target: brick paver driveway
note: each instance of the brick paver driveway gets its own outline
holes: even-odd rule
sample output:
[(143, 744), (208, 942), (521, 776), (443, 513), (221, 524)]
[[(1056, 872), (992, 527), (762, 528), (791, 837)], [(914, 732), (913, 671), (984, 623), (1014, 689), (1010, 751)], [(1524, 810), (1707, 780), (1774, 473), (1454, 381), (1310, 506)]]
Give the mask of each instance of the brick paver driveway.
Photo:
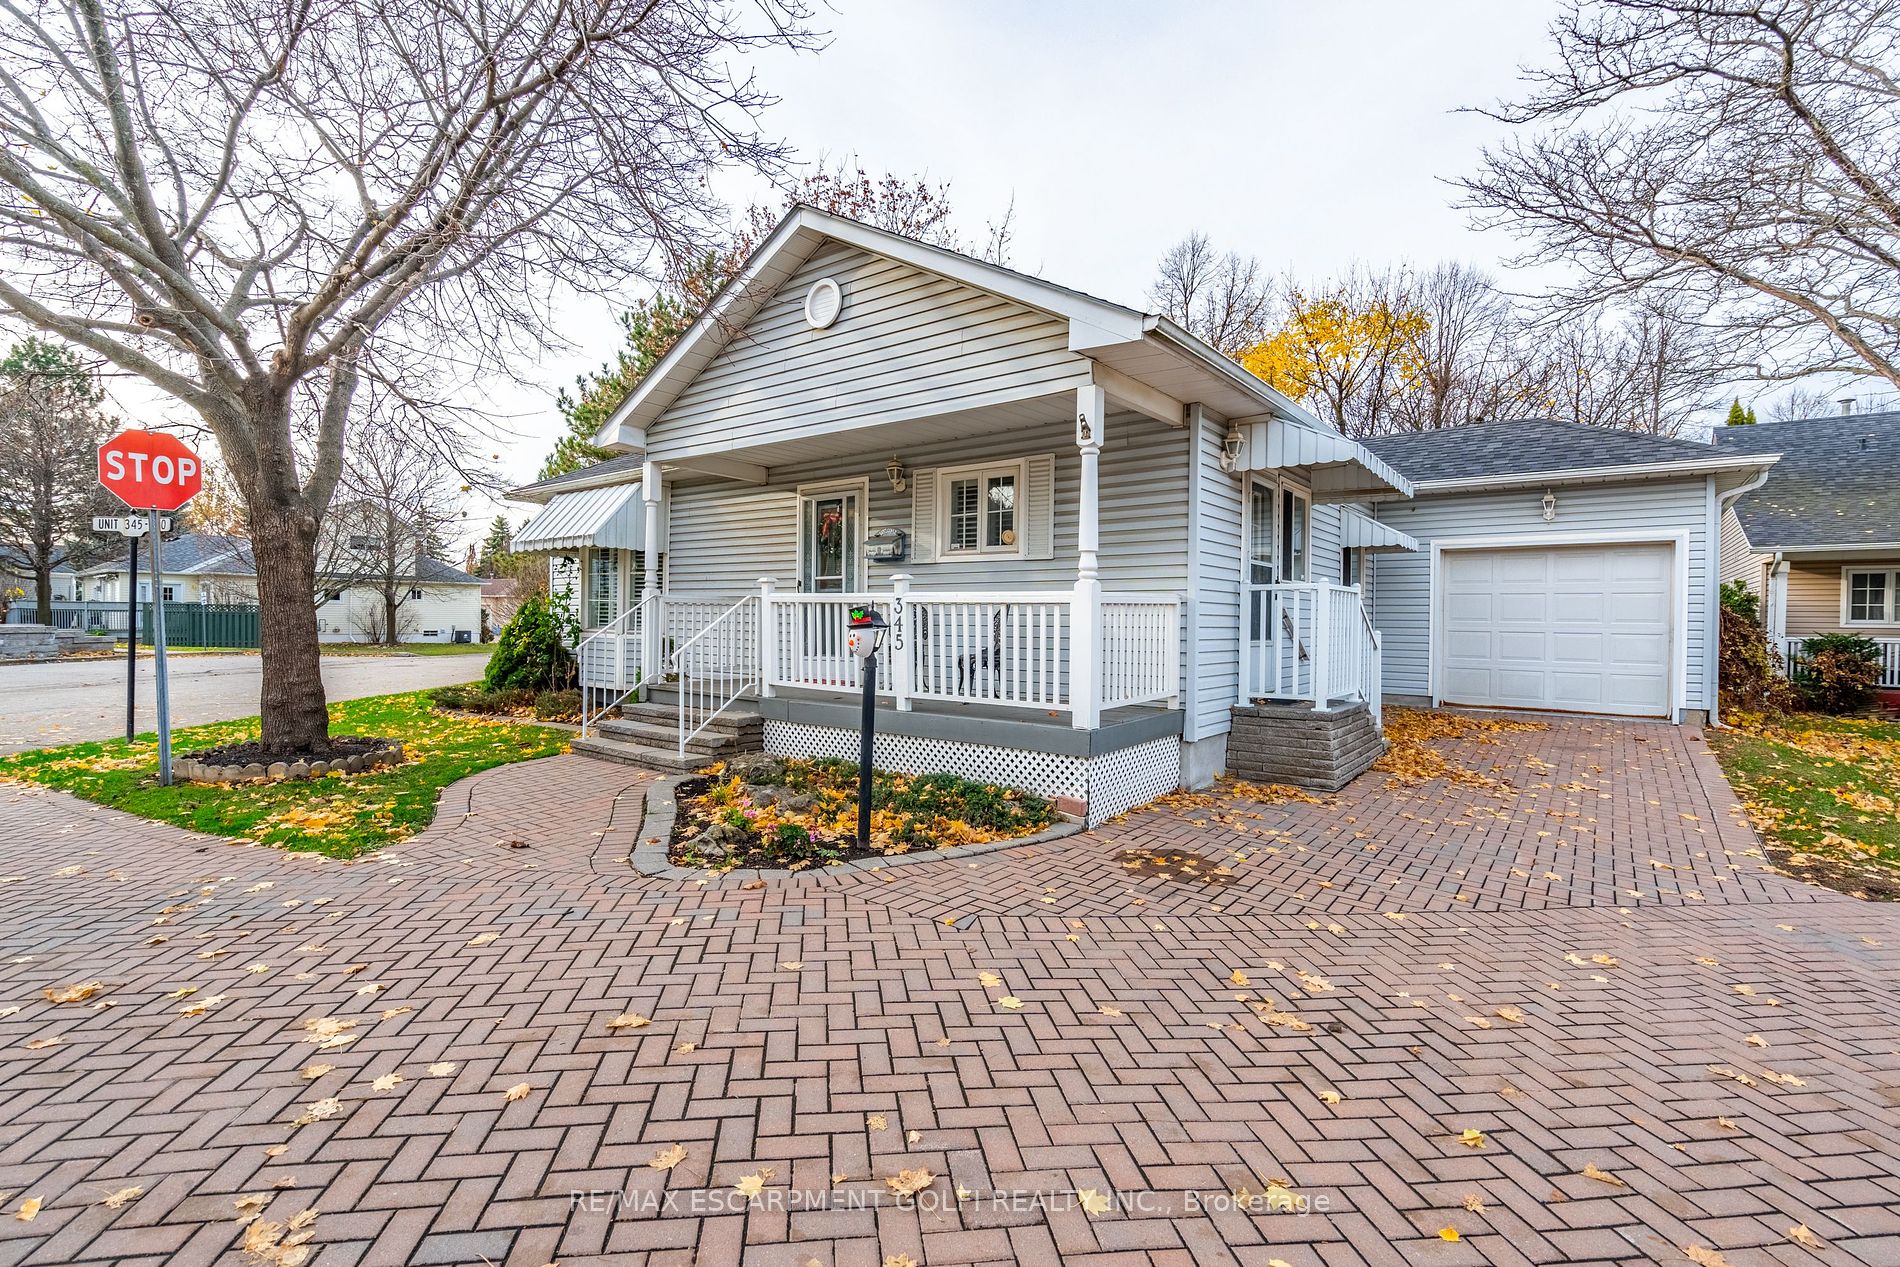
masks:
[[(1459, 749), (1515, 786), (1391, 790), (1375, 775), (1327, 805), (1194, 804), (1152, 811), (1057, 845), (871, 873), (671, 884), (629, 874), (639, 776), (572, 756), (492, 771), (459, 787), (425, 836), (348, 867), (191, 837), (35, 790), (0, 788), (0, 1191), (0, 1264), (295, 1262), (241, 1254), (305, 1235), (313, 1264), (679, 1264), (1272, 1264), (1671, 1263), (1900, 1264), (1900, 920), (1894, 911), (1797, 885), (1769, 872), (1697, 739), (1667, 727), (1572, 724)], [(1205, 880), (1121, 865), (1129, 849), (1195, 851)], [(900, 1204), (882, 1180), (919, 1167), (935, 1176), (917, 1204)], [(304, 1041), (320, 1017), (357, 1021), (332, 1047)], [(41, 989), (97, 979), (95, 998), (53, 1005)], [(676, 1143), (685, 1154), (670, 1171), (648, 1163)], [(12, 1217), (27, 1196), (46, 1203), (31, 1223)], [(733, 1188), (752, 1175), (763, 1190), (749, 1205)]]

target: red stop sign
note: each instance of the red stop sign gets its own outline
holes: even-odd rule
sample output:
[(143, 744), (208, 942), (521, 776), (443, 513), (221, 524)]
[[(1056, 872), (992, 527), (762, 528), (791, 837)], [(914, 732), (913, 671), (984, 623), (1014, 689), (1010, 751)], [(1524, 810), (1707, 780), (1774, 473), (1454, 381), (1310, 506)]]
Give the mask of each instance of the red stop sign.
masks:
[(186, 444), (169, 434), (126, 429), (100, 446), (98, 452), (98, 479), (101, 485), (133, 509), (178, 510), (202, 490), (202, 462)]

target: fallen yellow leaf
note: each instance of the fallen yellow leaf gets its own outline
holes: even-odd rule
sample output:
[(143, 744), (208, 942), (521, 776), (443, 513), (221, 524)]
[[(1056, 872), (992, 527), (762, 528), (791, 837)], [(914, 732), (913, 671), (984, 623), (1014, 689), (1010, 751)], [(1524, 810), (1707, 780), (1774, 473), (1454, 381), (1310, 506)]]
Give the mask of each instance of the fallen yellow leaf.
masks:
[(675, 1143), (658, 1151), (647, 1163), (649, 1167), (658, 1170), (670, 1170), (686, 1159), (689, 1151), (681, 1144)]

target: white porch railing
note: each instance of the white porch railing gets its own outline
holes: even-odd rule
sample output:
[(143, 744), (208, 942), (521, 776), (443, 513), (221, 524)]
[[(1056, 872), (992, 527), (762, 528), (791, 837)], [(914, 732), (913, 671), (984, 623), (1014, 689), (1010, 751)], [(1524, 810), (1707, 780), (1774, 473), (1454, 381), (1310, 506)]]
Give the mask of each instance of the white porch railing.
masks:
[(907, 593), (902, 604), (902, 637), (893, 636), (891, 660), (905, 682), (897, 707), (904, 708), (915, 698), (1061, 711), (1069, 708), (1068, 655), (1072, 649), (1073, 603), (1069, 595), (1041, 592)]
[[(1883, 689), (1900, 689), (1900, 638), (1873, 638), (1874, 642), (1880, 647), (1882, 674), (1879, 685)], [(1779, 642), (1781, 653), (1790, 675), (1794, 673), (1798, 664), (1806, 659), (1803, 644), (1807, 639), (1784, 637)]]
[[(1080, 612), (1080, 600), (1070, 591), (914, 592), (901, 576), (890, 592), (786, 594), (764, 581), (758, 594), (739, 600), (698, 595), (657, 596), (581, 644), (583, 686), (598, 689), (588, 724), (637, 686), (642, 633), (660, 645), (652, 681), (671, 676), (678, 686), (681, 749), (746, 691), (809, 690), (856, 696), (861, 689), (861, 662), (847, 649), (848, 613), (853, 606), (875, 607), (891, 626), (879, 664), (877, 692), (905, 711), (918, 699), (1068, 713), (1077, 726), (1093, 725), (1104, 708), (1146, 704), (1178, 705), (1181, 687), (1181, 600), (1178, 595), (1117, 593), (1103, 596), (1095, 613)], [(1094, 708), (1082, 708), (1074, 696), (1076, 656), (1093, 656), (1098, 686)], [(1094, 648), (1079, 646), (1077, 629), (1097, 629)]]
[(644, 677), (645, 634), (650, 620), (656, 618), (660, 603), (658, 596), (649, 596), (607, 625), (592, 632), (574, 648), (581, 693), (581, 733), (585, 738), (601, 715), (616, 706), (639, 687)]
[(1106, 594), (1102, 599), (1100, 623), (1102, 643), (1100, 658), (1101, 703), (1107, 707), (1166, 701), (1171, 707), (1179, 701), (1180, 665), (1180, 605), (1178, 600), (1161, 601), (1138, 595)]
[(683, 756), (689, 743), (741, 696), (759, 685), (760, 627), (760, 598), (750, 595), (732, 604), (671, 651), (665, 662), (675, 676), (678, 693), (678, 751)]
[[(848, 613), (853, 606), (871, 606), (890, 621), (892, 594), (861, 593), (781, 593), (762, 587), (761, 626), (763, 637), (761, 657), (762, 677), (768, 689), (785, 687), (856, 692), (862, 687), (862, 662), (848, 649)], [(891, 675), (888, 655), (879, 659), (879, 692), (888, 692)]]
[(1243, 698), (1305, 700), (1321, 706), (1336, 702), (1366, 701), (1377, 716), (1381, 709), (1382, 654), (1379, 638), (1366, 613), (1360, 588), (1317, 582), (1290, 582), (1247, 586), (1247, 637), (1242, 658)]

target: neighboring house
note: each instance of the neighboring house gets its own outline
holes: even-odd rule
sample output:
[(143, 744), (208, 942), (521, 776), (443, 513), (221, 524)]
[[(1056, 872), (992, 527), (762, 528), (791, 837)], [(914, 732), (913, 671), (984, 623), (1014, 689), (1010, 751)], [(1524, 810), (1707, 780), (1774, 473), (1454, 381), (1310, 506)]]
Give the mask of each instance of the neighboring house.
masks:
[[(159, 589), (167, 602), (249, 605), (257, 601), (255, 571), (246, 539), (219, 534), (189, 533), (165, 541), (160, 552), (164, 573)], [(463, 633), (471, 640), (479, 636), (481, 613), (481, 579), (431, 557), (418, 557), (414, 574), (405, 577), (407, 592), (398, 611), (400, 642), (450, 642)], [(385, 604), (380, 587), (364, 583), (360, 574), (340, 567), (329, 575), (335, 586), (315, 597), (319, 634), (323, 641), (366, 641), (380, 638)], [(80, 577), (87, 601), (116, 605), (126, 602), (128, 577), (124, 558), (85, 568)], [(149, 547), (141, 549), (138, 598), (149, 602), (154, 590), (149, 569)]]
[(1900, 689), (1900, 412), (1836, 415), (1715, 430), (1713, 443), (1723, 454), (1780, 453), (1782, 458), (1759, 489), (1738, 500), (1723, 521), (1722, 580), (1743, 580), (1762, 600), (1763, 619), (1773, 643), (1786, 654), (1797, 654), (1801, 641), (1821, 633), (1852, 633), (1872, 638), (1883, 647), (1883, 688)]
[[(1169, 320), (804, 207), (792, 212), (596, 436), (613, 460), (514, 492), (543, 510), (516, 535), (517, 551), (548, 551), (553, 592), (568, 595), (586, 632), (579, 653), (591, 709), (638, 689), (644, 698), (579, 745), (634, 760), (690, 766), (754, 718), (769, 751), (854, 756), (858, 667), (844, 645), (847, 610), (871, 605), (893, 625), (880, 666), (879, 764), (914, 770), (948, 769), (1036, 789), (1084, 805), (1090, 822), (1224, 771), (1334, 785), (1376, 757), (1381, 693), (1691, 719), (1712, 703), (1714, 550), (1720, 501), (1773, 459), (1718, 456), (1707, 446), (1598, 432), (1563, 437), (1563, 453), (1415, 488), (1404, 461), (1438, 476), (1431, 460), (1352, 441)], [(1517, 674), (1469, 675), (1480, 641), (1519, 665)], [(1478, 451), (1536, 443), (1477, 428), (1465, 442)], [(1563, 599), (1532, 609), (1524, 590), (1554, 578)]]
[[(14, 607), (27, 609), (26, 621), (30, 621), (38, 599), (38, 585), (29, 556), (9, 546), (0, 545), (0, 591), (19, 590), (23, 596), (13, 600)], [(51, 602), (68, 602), (74, 599), (77, 582), (77, 571), (63, 553), (56, 553), (51, 574)], [(17, 622), (22, 618), (16, 615), (13, 619)]]
[(481, 608), (484, 640), (491, 640), (510, 622), (531, 588), (517, 577), (488, 577), (481, 580)]

